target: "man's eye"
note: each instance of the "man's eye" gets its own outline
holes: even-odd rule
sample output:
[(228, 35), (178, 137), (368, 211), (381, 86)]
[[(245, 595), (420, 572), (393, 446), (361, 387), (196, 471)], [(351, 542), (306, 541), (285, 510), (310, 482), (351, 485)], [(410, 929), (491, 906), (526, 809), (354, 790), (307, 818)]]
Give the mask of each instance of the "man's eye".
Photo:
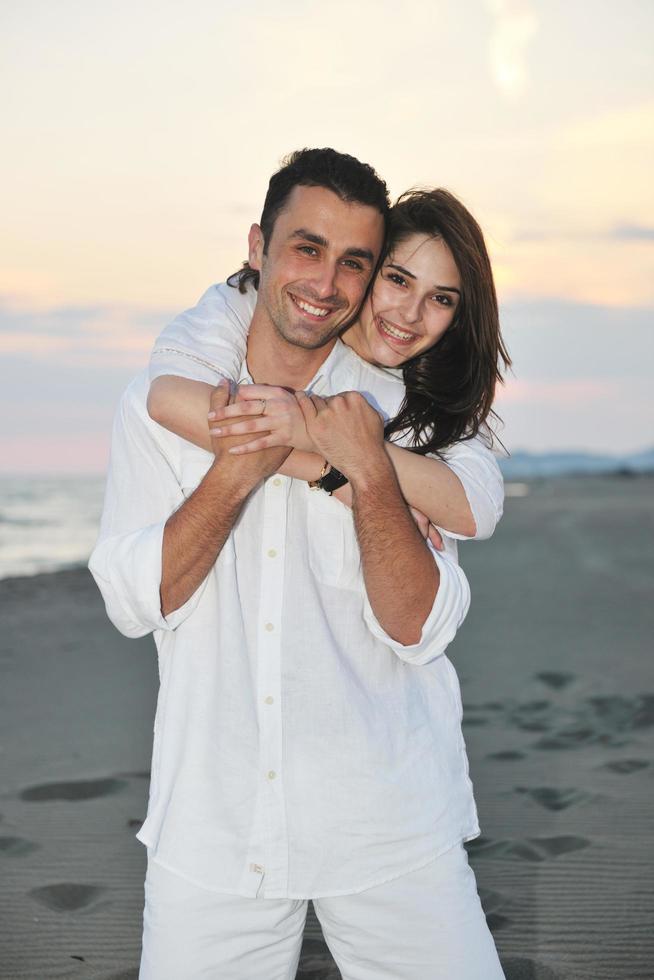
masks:
[(358, 261), (354, 259), (344, 259), (344, 265), (354, 270), (359, 271), (363, 270), (363, 265)]
[(317, 250), (314, 246), (308, 245), (301, 245), (298, 250), (308, 255), (317, 255)]

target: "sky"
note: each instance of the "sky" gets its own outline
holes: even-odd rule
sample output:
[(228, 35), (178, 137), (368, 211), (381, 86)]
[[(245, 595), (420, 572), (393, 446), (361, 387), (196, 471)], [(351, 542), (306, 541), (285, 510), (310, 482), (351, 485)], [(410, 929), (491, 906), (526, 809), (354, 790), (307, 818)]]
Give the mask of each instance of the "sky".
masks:
[(248, 227), (258, 219), (269, 176), (292, 148), (329, 145), (374, 164), (395, 196), (410, 186), (445, 186), (463, 199), (484, 228), (495, 271), (505, 337), (515, 364), (495, 407), (504, 420), (503, 441), (513, 451), (585, 450), (624, 454), (653, 445), (654, 285), (654, 7), (649, 0), (579, 0), (412, 0), (411, 4), (299, 0), (97, 2), (25, 0), (0, 12), (4, 142), (0, 199), (0, 472), (102, 472), (106, 466), (111, 420), (120, 392), (145, 363), (153, 340), (177, 311), (192, 306), (210, 283), (222, 280), (245, 258)]

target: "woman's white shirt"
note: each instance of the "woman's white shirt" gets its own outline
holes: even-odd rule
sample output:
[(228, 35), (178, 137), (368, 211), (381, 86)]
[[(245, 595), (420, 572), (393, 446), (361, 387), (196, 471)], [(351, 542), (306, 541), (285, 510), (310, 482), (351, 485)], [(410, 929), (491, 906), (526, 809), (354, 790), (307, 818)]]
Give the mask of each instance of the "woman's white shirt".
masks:
[[(156, 340), (149, 365), (150, 380), (163, 375), (174, 375), (215, 385), (221, 376), (237, 382), (245, 359), (249, 326), (256, 303), (257, 290), (249, 283), (244, 293), (226, 283), (218, 283), (208, 288), (194, 307), (176, 316)], [(503, 513), (504, 489), (502, 474), (490, 445), (490, 435), (486, 429), (484, 434), (448, 447), (442, 458), (459, 479), (465, 491), (476, 525), (475, 540), (482, 540), (491, 537)], [(385, 373), (401, 379), (401, 371), (386, 370)], [(450, 537), (465, 540), (467, 536), (446, 531)]]

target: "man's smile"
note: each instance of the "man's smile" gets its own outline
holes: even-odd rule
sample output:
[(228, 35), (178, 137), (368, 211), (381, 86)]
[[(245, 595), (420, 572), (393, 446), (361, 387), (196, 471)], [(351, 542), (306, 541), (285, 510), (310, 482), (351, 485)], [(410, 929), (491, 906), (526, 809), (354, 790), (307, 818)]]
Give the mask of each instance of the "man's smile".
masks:
[(315, 320), (321, 320), (334, 311), (334, 307), (317, 305), (313, 302), (311, 303), (289, 291), (289, 295), (294, 305), (303, 315)]

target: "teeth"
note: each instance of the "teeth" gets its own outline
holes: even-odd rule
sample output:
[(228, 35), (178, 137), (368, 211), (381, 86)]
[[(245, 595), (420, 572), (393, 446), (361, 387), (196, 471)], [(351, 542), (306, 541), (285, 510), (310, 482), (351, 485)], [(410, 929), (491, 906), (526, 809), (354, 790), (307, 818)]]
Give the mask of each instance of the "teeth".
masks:
[(300, 300), (298, 297), (294, 297), (296, 304), (303, 310), (314, 316), (325, 317), (329, 312), (330, 310), (314, 307), (304, 301)]
[(381, 320), (380, 321), (384, 330), (394, 337), (400, 340), (409, 340), (413, 338), (415, 334), (401, 331), (395, 327), (393, 327), (385, 321)]

